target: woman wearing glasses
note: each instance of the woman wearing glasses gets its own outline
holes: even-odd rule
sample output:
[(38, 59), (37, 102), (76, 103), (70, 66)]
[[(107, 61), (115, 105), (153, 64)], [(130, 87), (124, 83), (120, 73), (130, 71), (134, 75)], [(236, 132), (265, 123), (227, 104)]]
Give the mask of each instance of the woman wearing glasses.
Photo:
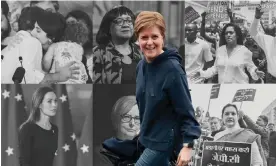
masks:
[(140, 130), (140, 123), (139, 112), (135, 96), (123, 96), (117, 100), (113, 107), (111, 115), (111, 119), (113, 127), (115, 131), (115, 136), (107, 139), (102, 143), (102, 148), (96, 148), (98, 156), (94, 156), (94, 165), (109, 166), (118, 165), (118, 161), (112, 160), (106, 156), (110, 156), (107, 154), (114, 154), (126, 159), (128, 157), (130, 158), (135, 155), (136, 151), (136, 144), (133, 140), (138, 134)]
[(114, 104), (111, 116), (112, 123), (116, 133), (115, 137), (120, 140), (132, 140), (137, 134), (139, 132), (140, 124), (139, 112), (138, 107), (136, 101), (136, 97), (134, 96), (124, 96), (120, 98), (119, 98), (115, 104)]
[(142, 53), (139, 51), (139, 47), (135, 44), (134, 33), (133, 27), (134, 25), (135, 16), (131, 10), (124, 6), (117, 6), (112, 9), (106, 13), (101, 22), (99, 30), (96, 36), (96, 41), (98, 45), (93, 49), (93, 83), (100, 84), (134, 84), (136, 81), (136, 66), (139, 61), (142, 57)]

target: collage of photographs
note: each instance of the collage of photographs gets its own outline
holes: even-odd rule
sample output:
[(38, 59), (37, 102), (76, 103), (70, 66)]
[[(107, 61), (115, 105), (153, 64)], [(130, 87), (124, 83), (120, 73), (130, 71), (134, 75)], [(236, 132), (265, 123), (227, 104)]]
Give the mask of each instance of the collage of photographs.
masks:
[(57, 1), (43, 0), (39, 1), (1, 0), (1, 166), (276, 166), (276, 0), (229, 0), (219, 1), (205, 0), (149, 1), (115, 0)]

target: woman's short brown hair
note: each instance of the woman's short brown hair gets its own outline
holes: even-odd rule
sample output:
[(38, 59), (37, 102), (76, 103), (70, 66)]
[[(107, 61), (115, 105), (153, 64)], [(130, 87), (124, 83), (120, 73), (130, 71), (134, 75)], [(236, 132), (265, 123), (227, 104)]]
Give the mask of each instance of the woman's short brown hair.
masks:
[(161, 35), (165, 38), (165, 33), (166, 27), (164, 18), (160, 13), (152, 11), (141, 11), (137, 17), (135, 21), (134, 29), (136, 38), (138, 38), (139, 34), (143, 29), (148, 28), (155, 26), (157, 26), (160, 31)]

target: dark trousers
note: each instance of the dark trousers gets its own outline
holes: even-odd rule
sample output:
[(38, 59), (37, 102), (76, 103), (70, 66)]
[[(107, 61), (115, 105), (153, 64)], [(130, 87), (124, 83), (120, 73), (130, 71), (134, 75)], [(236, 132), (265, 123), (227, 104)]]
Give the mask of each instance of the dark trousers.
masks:
[(276, 158), (274, 157), (269, 157), (268, 160), (267, 164), (268, 163), (267, 165), (270, 166), (276, 166)]
[(271, 84), (272, 83), (276, 83), (276, 77), (272, 76), (271, 74), (267, 72), (266, 81), (266, 83)]

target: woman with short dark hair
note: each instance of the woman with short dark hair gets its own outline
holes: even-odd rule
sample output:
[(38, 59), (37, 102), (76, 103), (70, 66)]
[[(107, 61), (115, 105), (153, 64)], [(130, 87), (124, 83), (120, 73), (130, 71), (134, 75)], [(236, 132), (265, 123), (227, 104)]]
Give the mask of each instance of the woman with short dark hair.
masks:
[(135, 43), (135, 39), (133, 31), (135, 16), (131, 10), (124, 6), (116, 6), (106, 13), (102, 20), (99, 30), (96, 36), (96, 41), (98, 45), (93, 50), (93, 82), (97, 84), (135, 84), (136, 67), (138, 62), (142, 59), (142, 54), (139, 49), (139, 48)]

